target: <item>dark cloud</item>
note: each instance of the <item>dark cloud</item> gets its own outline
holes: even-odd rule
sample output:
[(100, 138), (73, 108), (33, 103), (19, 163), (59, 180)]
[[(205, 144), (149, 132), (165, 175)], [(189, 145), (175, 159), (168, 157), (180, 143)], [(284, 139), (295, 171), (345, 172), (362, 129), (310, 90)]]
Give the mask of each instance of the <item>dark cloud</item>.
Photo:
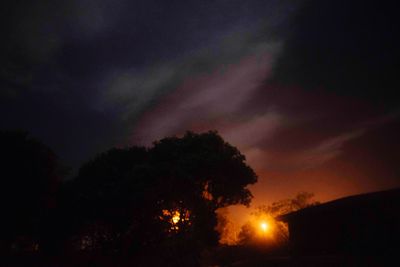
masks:
[(285, 14), (291, 10), (290, 1), (197, 1), (121, 1), (101, 0), (43, 1), (6, 1), (1, 2), (0, 14), (2, 42), (0, 46), (0, 58), (2, 62), (0, 73), (1, 128), (22, 128), (30, 131), (54, 148), (67, 163), (76, 166), (94, 153), (112, 145), (127, 145), (127, 138), (141, 114), (159, 102), (164, 95), (174, 90), (188, 76), (208, 71), (220, 65), (236, 62), (243, 56), (258, 48), (260, 38), (265, 40), (266, 35), (260, 36), (260, 28), (278, 28), (286, 18)]
[(250, 102), (251, 106), (265, 107), (273, 105), (278, 107), (282, 117), (287, 118), (286, 122), (279, 127), (270, 141), (261, 142), (253, 151), (255, 163), (263, 179), (254, 189), (257, 201), (272, 201), (271, 196), (265, 195), (266, 191), (276, 198), (282, 188), (290, 188), (292, 195), (297, 190), (314, 191), (322, 201), (352, 194), (397, 187), (400, 185), (398, 164), (394, 162), (399, 158), (397, 137), (400, 133), (399, 128), (399, 104), (396, 95), (399, 85), (397, 76), (399, 55), (399, 38), (396, 32), (399, 25), (396, 3), (392, 1), (307, 1), (290, 20), (285, 42), (272, 70), (272, 74)]
[(398, 7), (396, 1), (342, 1), (331, 0), (327, 1), (308, 1), (298, 12), (291, 23), (291, 31), (275, 67), (274, 74), (274, 81), (283, 84), (300, 86), (307, 89), (326, 89), (337, 94), (359, 97), (372, 102), (381, 109), (393, 108), (399, 104), (395, 97), (399, 84), (398, 74), (399, 66), (399, 38), (397, 32), (399, 25)]
[(2, 128), (28, 130), (47, 144), (51, 145), (52, 149), (57, 152), (63, 162), (71, 167), (79, 166), (83, 160), (87, 160), (88, 154), (93, 154), (114, 145), (116, 141), (113, 137), (117, 136), (119, 127), (115, 122), (115, 118), (110, 114), (92, 111), (88, 110), (85, 104), (67, 94), (34, 93), (28, 92), (22, 97), (10, 98), (0, 101), (1, 125)]
[[(276, 142), (277, 149), (304, 149), (314, 143), (322, 142), (320, 148), (329, 148), (336, 140), (344, 144), (348, 138), (356, 140), (371, 129), (371, 122), (390, 117), (389, 122), (398, 120), (396, 113), (400, 107), (395, 94), (400, 83), (397, 77), (399, 54), (399, 39), (395, 29), (400, 25), (394, 1), (385, 1), (378, 3), (374, 1), (309, 1), (293, 16), (287, 39), (273, 69), (273, 74), (267, 85), (257, 99), (280, 102), (290, 117), (299, 119), (306, 118), (304, 123), (297, 123), (286, 132), (281, 133), (282, 142)], [(280, 85), (279, 96), (272, 95), (270, 87)], [(372, 128), (383, 127), (388, 121), (382, 120)], [(392, 154), (392, 148), (385, 146), (386, 154)], [(391, 136), (389, 130), (386, 135)]]

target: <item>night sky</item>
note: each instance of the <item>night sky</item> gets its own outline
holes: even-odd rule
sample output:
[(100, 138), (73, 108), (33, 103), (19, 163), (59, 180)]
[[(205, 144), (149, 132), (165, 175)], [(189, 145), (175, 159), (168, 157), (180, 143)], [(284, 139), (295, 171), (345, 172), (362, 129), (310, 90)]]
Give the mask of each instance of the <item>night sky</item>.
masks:
[(314, 192), (317, 200), (325, 201), (347, 195), (396, 187), (400, 186), (400, 102), (395, 93), (399, 88), (399, 17), (395, 1), (287, 0), (256, 0), (252, 1), (224, 0), (178, 0), (162, 1), (102, 0), (28, 1), (4, 0), (0, 5), (1, 34), (0, 55), (0, 129), (23, 129), (50, 146), (64, 163), (76, 171), (80, 164), (112, 146), (147, 145), (162, 137), (181, 134), (188, 130), (199, 132), (217, 129), (226, 140), (240, 149), (259, 176), (259, 182), (250, 188), (254, 195), (254, 205), (289, 197), (300, 191)]

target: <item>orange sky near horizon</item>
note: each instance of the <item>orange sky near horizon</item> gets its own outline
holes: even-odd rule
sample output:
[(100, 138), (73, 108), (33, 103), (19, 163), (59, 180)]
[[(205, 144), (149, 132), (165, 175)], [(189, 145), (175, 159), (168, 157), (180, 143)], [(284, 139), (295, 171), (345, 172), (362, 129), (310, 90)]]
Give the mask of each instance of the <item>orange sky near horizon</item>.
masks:
[[(229, 215), (234, 224), (238, 227), (246, 222), (250, 218), (250, 214), (257, 206), (270, 204), (277, 201), (294, 197), (297, 193), (305, 191), (306, 192), (314, 193), (314, 200), (322, 203), (348, 196), (371, 192), (391, 189), (400, 187), (400, 183), (396, 178), (378, 180), (367, 167), (362, 168), (353, 162), (346, 161), (340, 157), (315, 168), (291, 171), (277, 171), (255, 170), (259, 178), (257, 183), (248, 187), (251, 191), (253, 195), (253, 199), (249, 208), (242, 205), (237, 205), (229, 207)], [(389, 174), (383, 170), (379, 170), (384, 175), (388, 176)]]

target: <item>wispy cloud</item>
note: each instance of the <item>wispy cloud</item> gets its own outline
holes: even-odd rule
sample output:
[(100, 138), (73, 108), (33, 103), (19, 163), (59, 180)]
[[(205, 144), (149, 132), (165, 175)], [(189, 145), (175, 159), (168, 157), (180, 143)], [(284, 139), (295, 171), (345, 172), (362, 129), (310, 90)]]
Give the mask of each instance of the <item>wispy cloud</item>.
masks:
[(333, 159), (341, 154), (344, 144), (364, 134), (365, 130), (361, 129), (362, 130), (357, 130), (346, 133), (341, 134), (324, 140), (316, 146), (301, 152), (297, 155), (295, 155), (290, 164), (290, 167), (296, 169), (304, 169), (316, 167), (321, 165)]
[[(226, 124), (229, 118), (242, 119), (246, 112), (244, 106), (269, 75), (274, 60), (280, 49), (280, 41), (264, 38), (255, 38), (253, 33), (239, 29), (234, 29), (219, 38), (211, 46), (185, 53), (179, 58), (166, 62), (161, 61), (143, 69), (130, 68), (126, 69), (115, 69), (98, 82), (98, 93), (92, 106), (97, 110), (104, 111), (110, 110), (117, 113), (121, 121), (130, 129), (132, 138), (130, 142), (148, 143), (163, 136), (177, 133), (183, 129), (191, 129), (197, 127), (202, 123), (219, 120), (220, 124)], [(255, 31), (260, 30), (256, 27)]]
[[(267, 51), (263, 51), (264, 54), (258, 54), (243, 58), (238, 63), (218, 68), (211, 73), (194, 76), (183, 81), (176, 90), (165, 96), (158, 105), (146, 112), (140, 119), (133, 130), (132, 141), (148, 143), (164, 136), (178, 133), (182, 131), (191, 129), (204, 130), (204, 124), (208, 124), (207, 126), (227, 132), (230, 123), (237, 127), (238, 120), (251, 127), (246, 131), (251, 131), (252, 125), (257, 125), (262, 127), (261, 121), (271, 120), (275, 122), (276, 118), (271, 115), (261, 114), (259, 118), (254, 119), (252, 114), (249, 122), (244, 107), (268, 75), (271, 64), (271, 55)], [(238, 139), (237, 135), (230, 134), (232, 139)], [(245, 132), (243, 129), (236, 129)]]

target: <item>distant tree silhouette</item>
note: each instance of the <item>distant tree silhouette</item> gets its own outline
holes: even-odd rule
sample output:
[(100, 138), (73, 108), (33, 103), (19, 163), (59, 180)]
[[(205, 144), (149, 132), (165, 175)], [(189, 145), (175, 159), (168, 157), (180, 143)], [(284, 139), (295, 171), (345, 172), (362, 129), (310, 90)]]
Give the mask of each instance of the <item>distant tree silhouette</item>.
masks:
[(293, 198), (284, 199), (279, 201), (274, 202), (269, 205), (262, 205), (258, 207), (256, 213), (260, 214), (261, 213), (266, 213), (270, 214), (275, 217), (299, 210), (307, 207), (319, 204), (319, 202), (314, 200), (314, 193), (306, 192), (298, 192)]
[[(276, 218), (282, 215), (302, 209), (311, 206), (319, 204), (319, 202), (313, 200), (315, 194), (308, 192), (299, 192), (292, 198), (285, 199), (271, 203), (270, 205), (262, 205), (256, 208), (252, 215), (254, 221), (267, 220), (271, 228), (273, 228), (273, 237), (274, 245), (280, 245), (285, 244), (288, 240), (288, 229), (286, 224), (280, 221), (276, 220)], [(249, 221), (243, 225), (238, 237), (239, 243), (244, 245), (258, 243), (261, 241), (256, 238), (259, 224), (252, 221)]]
[(75, 248), (82, 250), (112, 251), (116, 253), (138, 254), (158, 253), (158, 260), (162, 260), (162, 265), (173, 265), (177, 261), (194, 261), (186, 264), (194, 265), (199, 251), (205, 247), (217, 244), (218, 234), (215, 229), (217, 222), (216, 209), (233, 204), (249, 204), (252, 196), (246, 186), (255, 183), (257, 178), (254, 172), (245, 162), (245, 157), (234, 147), (225, 142), (215, 131), (199, 134), (188, 132), (182, 137), (169, 137), (156, 142), (151, 148), (133, 147), (125, 149), (113, 149), (102, 154), (82, 166), (76, 179), (65, 186), (64, 212), (71, 222), (71, 235), (75, 241)]
[(29, 250), (39, 250), (39, 232), (40, 226), (50, 209), (54, 208), (55, 202), (55, 193), (59, 180), (57, 159), (54, 153), (46, 146), (37, 140), (32, 138), (26, 132), (10, 131), (0, 131), (0, 152), (1, 172), (0, 201), (1, 219), (0, 221), (1, 251), (4, 252)]

